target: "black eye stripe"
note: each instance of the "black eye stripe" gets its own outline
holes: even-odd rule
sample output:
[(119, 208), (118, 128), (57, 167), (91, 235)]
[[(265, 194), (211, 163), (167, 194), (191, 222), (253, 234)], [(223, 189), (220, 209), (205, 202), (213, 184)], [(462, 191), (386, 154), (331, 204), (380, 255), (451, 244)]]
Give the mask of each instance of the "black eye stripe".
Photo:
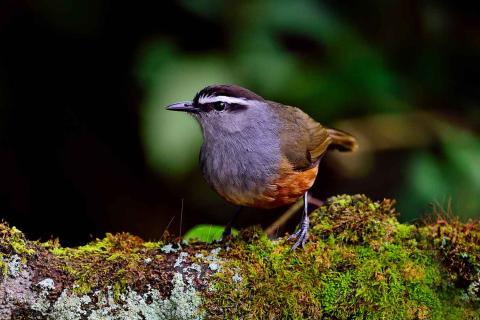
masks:
[(230, 104), (228, 108), (229, 111), (232, 112), (240, 112), (247, 109), (248, 107), (246, 105), (238, 104)]

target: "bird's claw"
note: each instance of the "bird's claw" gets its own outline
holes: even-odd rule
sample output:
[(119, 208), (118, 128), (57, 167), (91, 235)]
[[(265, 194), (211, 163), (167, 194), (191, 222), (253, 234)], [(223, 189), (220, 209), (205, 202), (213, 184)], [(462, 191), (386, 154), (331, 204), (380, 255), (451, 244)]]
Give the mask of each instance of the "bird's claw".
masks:
[(293, 251), (299, 247), (300, 245), (303, 249), (308, 238), (308, 230), (303, 230), (301, 229), (289, 236), (288, 240), (297, 239), (297, 240), (291, 249)]
[(296, 249), (300, 246), (303, 248), (309, 236), (308, 234), (309, 224), (309, 219), (307, 215), (305, 215), (304, 220), (301, 224), (300, 228), (299, 230), (288, 237), (288, 240), (297, 239), (295, 243), (292, 247), (291, 249), (292, 251)]

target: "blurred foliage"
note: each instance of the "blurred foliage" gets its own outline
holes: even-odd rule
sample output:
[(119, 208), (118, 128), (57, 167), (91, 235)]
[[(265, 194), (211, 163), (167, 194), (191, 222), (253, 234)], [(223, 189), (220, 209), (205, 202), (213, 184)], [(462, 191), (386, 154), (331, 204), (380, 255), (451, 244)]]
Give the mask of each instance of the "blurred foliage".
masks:
[[(189, 240), (197, 240), (208, 243), (212, 243), (213, 241), (220, 240), (222, 237), (223, 232), (225, 228), (224, 226), (214, 225), (208, 225), (200, 224), (202, 225), (197, 225), (191, 229), (184, 235), (183, 239), (188, 241)], [(232, 229), (232, 234), (237, 235), (239, 230)]]
[(193, 119), (183, 114), (168, 112), (162, 107), (181, 99), (190, 100), (195, 95), (196, 91), (212, 82), (232, 82), (227, 73), (227, 67), (224, 61), (214, 55), (202, 57), (195, 59), (177, 52), (170, 46), (159, 41), (144, 48), (138, 72), (138, 76), (145, 89), (145, 103), (142, 116), (143, 137), (145, 145), (147, 158), (151, 166), (165, 174), (173, 177), (188, 173), (197, 162), (197, 155), (201, 141), (201, 134), (198, 126)]
[(414, 153), (407, 169), (407, 174), (409, 178), (400, 198), (405, 214), (404, 218), (415, 218), (415, 213), (426, 203), (433, 202), (440, 207), (446, 209), (450, 206), (454, 209), (456, 214), (466, 217), (478, 217), (480, 212), (480, 202), (478, 198), (480, 187), (480, 143), (477, 137), (455, 128), (448, 127), (443, 129), (444, 133), (441, 155), (437, 156), (424, 150)]
[[(396, 39), (388, 39), (383, 43), (375, 43), (363, 35), (349, 19), (324, 2), (308, 1), (251, 1), (242, 3), (226, 1), (204, 0), (200, 1), (179, 1), (185, 9), (221, 30), (225, 42), (221, 48), (196, 52), (181, 49), (173, 40), (160, 37), (148, 40), (141, 49), (137, 65), (137, 75), (146, 92), (143, 109), (143, 136), (147, 158), (151, 166), (163, 175), (180, 178), (190, 173), (196, 165), (198, 152), (201, 142), (200, 130), (193, 120), (183, 114), (167, 112), (161, 107), (174, 102), (191, 99), (198, 90), (207, 85), (215, 83), (236, 83), (257, 92), (270, 99), (300, 106), (318, 120), (327, 124), (337, 119), (382, 113), (402, 114), (422, 107), (415, 103), (425, 95), (422, 91), (426, 90), (432, 95), (441, 93), (448, 85), (445, 75), (447, 62), (446, 53), (439, 50), (450, 17), (443, 8), (433, 3), (427, 3), (421, 7), (420, 23), (430, 40), (420, 52), (407, 51), (410, 68), (397, 68), (398, 60), (406, 59), (388, 51)], [(480, 208), (478, 193), (480, 189), (480, 141), (477, 135), (453, 125), (446, 129), (437, 148), (412, 149), (406, 167), (397, 169), (407, 177), (393, 188), (400, 199), (399, 206), (406, 219), (414, 218), (433, 202), (444, 204), (450, 197), (457, 213), (465, 217), (478, 215)], [(478, 117), (478, 108), (472, 107), (465, 111), (467, 117)], [(210, 36), (206, 33), (202, 41), (208, 42)]]
[(32, 2), (33, 7), (48, 23), (57, 28), (79, 35), (93, 33), (99, 27), (101, 15), (101, 2), (93, 0), (88, 0), (79, 2), (71, 0), (40, 0)]

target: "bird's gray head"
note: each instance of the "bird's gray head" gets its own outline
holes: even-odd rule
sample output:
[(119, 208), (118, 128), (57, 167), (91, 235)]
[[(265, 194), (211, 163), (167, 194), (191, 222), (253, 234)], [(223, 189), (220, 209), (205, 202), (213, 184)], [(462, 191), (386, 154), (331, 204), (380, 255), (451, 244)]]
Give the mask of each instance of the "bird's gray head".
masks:
[(168, 106), (167, 110), (187, 112), (196, 118), (199, 122), (205, 135), (217, 135), (223, 132), (239, 132), (250, 126), (262, 125), (262, 122), (267, 121), (269, 116), (268, 102), (260, 96), (244, 88), (234, 85), (212, 85), (203, 89), (196, 95), (192, 101), (179, 102)]

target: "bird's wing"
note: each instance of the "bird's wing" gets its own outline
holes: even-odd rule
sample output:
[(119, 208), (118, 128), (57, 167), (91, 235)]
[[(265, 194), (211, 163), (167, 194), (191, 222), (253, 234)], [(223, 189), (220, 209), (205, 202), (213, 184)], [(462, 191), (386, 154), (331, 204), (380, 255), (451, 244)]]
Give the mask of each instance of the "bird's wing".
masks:
[(332, 140), (326, 128), (324, 127), (298, 108), (276, 104), (276, 108), (288, 108), (288, 110), (280, 110), (278, 112), (282, 125), (280, 130), (281, 144), (281, 151), (296, 170), (300, 170), (309, 168), (319, 160), (322, 155), (326, 152)]

